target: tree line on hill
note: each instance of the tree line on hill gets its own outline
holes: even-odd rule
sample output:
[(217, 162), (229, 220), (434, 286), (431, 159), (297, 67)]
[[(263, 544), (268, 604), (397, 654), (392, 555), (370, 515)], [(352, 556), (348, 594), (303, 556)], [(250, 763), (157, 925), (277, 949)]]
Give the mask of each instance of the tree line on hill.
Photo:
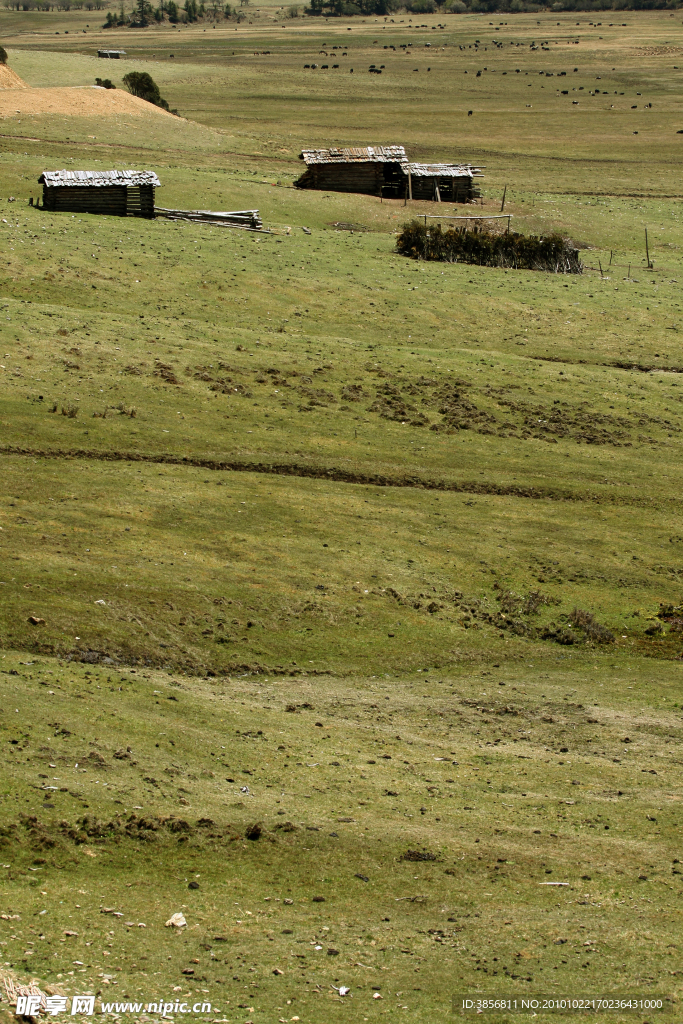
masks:
[(174, 0), (160, 0), (159, 6), (155, 7), (149, 0), (135, 0), (132, 11), (127, 12), (122, 1), (117, 12), (111, 11), (107, 12), (104, 28), (120, 27), (145, 28), (153, 22), (159, 23), (167, 20), (172, 24), (186, 24), (206, 20), (234, 19), (239, 22), (247, 16), (243, 13), (238, 13), (230, 3), (223, 4), (217, 0), (212, 0), (208, 4), (201, 0), (185, 0), (182, 7)]
[[(385, 16), (401, 11), (420, 14), (449, 13), (488, 13), (589, 12), (640, 10), (679, 10), (683, 5), (683, 0), (551, 0), (545, 3), (534, 0), (308, 0), (308, 6), (292, 5), (286, 8), (284, 17), (297, 19), (300, 15), (334, 17), (361, 15), (374, 15)], [(216, 0), (185, 0), (182, 4), (174, 0), (161, 0), (156, 7), (148, 0), (135, 0), (132, 11), (127, 13), (122, 2), (118, 12), (108, 10), (103, 27), (144, 27), (167, 20), (172, 24), (185, 24), (201, 21), (233, 20), (239, 23), (247, 18), (244, 8)], [(38, 11), (101, 10), (107, 6), (106, 0), (4, 0), (4, 7), (9, 10), (26, 11)]]

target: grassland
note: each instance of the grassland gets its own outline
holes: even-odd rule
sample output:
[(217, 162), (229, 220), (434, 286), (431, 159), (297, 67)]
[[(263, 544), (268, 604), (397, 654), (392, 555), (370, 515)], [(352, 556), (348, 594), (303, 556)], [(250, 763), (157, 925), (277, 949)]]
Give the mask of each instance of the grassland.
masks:
[[(244, 24), (97, 32), (92, 12), (2, 14), (2, 39), (14, 70), (34, 88), (90, 85), (104, 65), (93, 56), (98, 45), (120, 46), (149, 69), (183, 119), (24, 113), (2, 98), (0, 170), (0, 419), (4, 489), (0, 502), (0, 669), (4, 698), (4, 912), (5, 968), (66, 993), (89, 990), (105, 1000), (191, 993), (211, 999), (220, 1021), (442, 1020), (456, 992), (680, 992), (680, 904), (681, 554), (680, 141), (679, 18), (609, 12), (598, 27), (585, 15), (427, 17), (424, 24), (282, 21), (265, 5)], [(393, 236), (406, 217), (463, 209), (293, 190), (304, 144), (403, 142), (412, 157), (471, 159), (485, 166), (483, 213), (498, 212), (504, 185), (515, 225), (528, 233), (558, 230), (583, 245), (584, 273), (573, 278), (401, 260)], [(203, 226), (48, 214), (26, 205), (45, 167), (151, 167), (161, 176), (160, 206), (260, 210), (271, 234), (255, 235)], [(343, 43), (353, 72), (302, 68)], [(163, 922), (182, 908), (189, 928), (173, 935)], [(129, 61), (104, 68), (120, 86)], [(645, 268), (644, 228), (655, 269)], [(410, 849), (437, 859), (401, 859)]]

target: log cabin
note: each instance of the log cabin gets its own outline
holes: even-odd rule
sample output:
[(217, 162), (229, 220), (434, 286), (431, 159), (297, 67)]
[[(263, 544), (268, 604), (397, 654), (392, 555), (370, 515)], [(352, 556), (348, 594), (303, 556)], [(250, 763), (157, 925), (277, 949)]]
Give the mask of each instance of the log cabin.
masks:
[(156, 174), (151, 171), (118, 170), (104, 171), (83, 171), (62, 170), (43, 172), (37, 181), (43, 185), (43, 206), (45, 210), (154, 218), (155, 188), (161, 184)]

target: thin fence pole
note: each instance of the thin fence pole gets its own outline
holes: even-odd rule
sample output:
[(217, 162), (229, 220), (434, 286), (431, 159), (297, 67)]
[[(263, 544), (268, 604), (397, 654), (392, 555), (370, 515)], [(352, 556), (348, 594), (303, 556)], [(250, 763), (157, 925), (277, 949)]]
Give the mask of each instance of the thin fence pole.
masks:
[(645, 228), (645, 244), (646, 248), (647, 268), (651, 270), (651, 263), (649, 255), (648, 236), (647, 228)]
[(500, 212), (503, 213), (504, 211), (505, 202), (506, 196), (507, 185), (505, 185), (502, 200)]

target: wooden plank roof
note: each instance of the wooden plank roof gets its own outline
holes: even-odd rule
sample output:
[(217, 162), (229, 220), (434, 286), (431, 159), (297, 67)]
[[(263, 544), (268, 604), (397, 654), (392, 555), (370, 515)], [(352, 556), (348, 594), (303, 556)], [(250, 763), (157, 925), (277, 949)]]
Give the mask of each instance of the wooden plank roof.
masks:
[(407, 157), (403, 146), (370, 146), (364, 147), (333, 148), (320, 150), (303, 150), (299, 157), (308, 165), (356, 163), (407, 163)]
[(143, 185), (161, 186), (161, 184), (156, 174), (151, 171), (119, 170), (103, 171), (71, 170), (44, 171), (37, 181), (50, 187), (92, 187), (125, 186), (135, 187)]
[(407, 176), (409, 172), (413, 177), (448, 177), (452, 178), (465, 177), (473, 177), (482, 173), (480, 169), (470, 165), (440, 164), (406, 163), (401, 166), (402, 172)]

